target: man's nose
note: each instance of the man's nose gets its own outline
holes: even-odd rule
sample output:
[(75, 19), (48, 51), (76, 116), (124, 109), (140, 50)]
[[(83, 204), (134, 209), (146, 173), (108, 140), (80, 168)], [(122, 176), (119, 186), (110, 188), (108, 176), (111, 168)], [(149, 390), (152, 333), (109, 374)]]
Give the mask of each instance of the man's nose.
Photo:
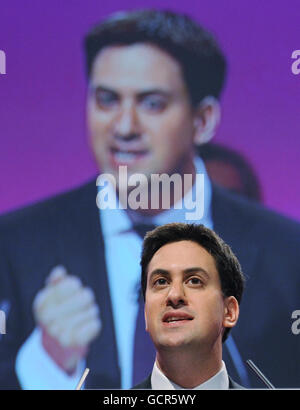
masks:
[(137, 113), (136, 108), (133, 104), (128, 104), (121, 107), (115, 119), (114, 128), (114, 133), (116, 138), (124, 140), (132, 140), (138, 138), (140, 135), (140, 127)]
[(175, 307), (179, 307), (187, 304), (187, 301), (183, 283), (172, 283), (169, 290), (167, 298), (167, 305), (170, 306)]

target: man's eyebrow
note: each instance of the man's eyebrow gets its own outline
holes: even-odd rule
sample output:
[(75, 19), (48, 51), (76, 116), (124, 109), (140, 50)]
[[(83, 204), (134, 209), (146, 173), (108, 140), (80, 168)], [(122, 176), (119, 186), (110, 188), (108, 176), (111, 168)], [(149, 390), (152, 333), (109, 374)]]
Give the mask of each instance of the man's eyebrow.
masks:
[[(200, 267), (191, 267), (183, 270), (184, 276), (187, 276), (193, 274), (199, 273), (204, 274), (204, 275), (208, 280), (210, 276), (206, 270)], [(154, 276), (159, 275), (163, 276), (168, 277), (170, 276), (170, 272), (167, 270), (159, 268), (158, 268), (156, 269), (155, 269), (150, 273), (149, 278), (150, 279)]]
[(166, 269), (156, 268), (158, 269), (154, 269), (149, 275), (149, 280), (151, 280), (153, 276), (161, 275), (162, 276), (169, 277), (170, 275), (169, 271), (165, 270)]
[(164, 96), (168, 98), (172, 95), (172, 92), (168, 90), (156, 88), (152, 89), (150, 89), (138, 92), (137, 95), (139, 99), (144, 98), (150, 95), (157, 94)]
[(90, 88), (93, 90), (97, 90), (106, 91), (112, 93), (116, 93), (117, 95), (117, 91), (116, 91), (112, 88), (104, 86), (106, 85), (96, 84), (90, 84)]
[(89, 88), (93, 91), (102, 91), (112, 93), (117, 95), (118, 93), (117, 91), (111, 88), (101, 85), (96, 85), (90, 84)]
[(192, 268), (188, 268), (183, 271), (185, 276), (192, 274), (200, 273), (203, 274), (209, 279), (210, 276), (208, 272), (204, 269), (200, 267), (190, 267)]
[[(140, 99), (144, 98), (150, 95), (157, 94), (164, 96), (168, 98), (172, 96), (172, 92), (169, 90), (164, 89), (160, 88), (150, 88), (152, 89), (147, 89), (139, 91), (136, 94), (137, 98)], [(93, 91), (100, 91), (109, 92), (115, 94), (119, 94), (119, 92), (113, 88), (104, 85), (98, 84), (90, 84), (89, 88)]]

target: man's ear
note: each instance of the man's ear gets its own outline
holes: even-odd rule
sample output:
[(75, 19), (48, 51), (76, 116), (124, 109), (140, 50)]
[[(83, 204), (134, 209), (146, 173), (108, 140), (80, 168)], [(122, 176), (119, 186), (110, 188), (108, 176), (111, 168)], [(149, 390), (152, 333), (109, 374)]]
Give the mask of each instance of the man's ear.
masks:
[(231, 328), (235, 326), (237, 322), (239, 315), (239, 305), (237, 300), (234, 296), (230, 296), (225, 299), (224, 304), (224, 311), (223, 326), (226, 328)]
[(215, 97), (211, 96), (207, 96), (200, 102), (198, 106), (195, 110), (194, 119), (195, 134), (194, 135), (194, 142), (197, 146), (208, 142), (212, 139), (215, 134), (216, 129), (220, 121), (221, 115), (220, 103)]

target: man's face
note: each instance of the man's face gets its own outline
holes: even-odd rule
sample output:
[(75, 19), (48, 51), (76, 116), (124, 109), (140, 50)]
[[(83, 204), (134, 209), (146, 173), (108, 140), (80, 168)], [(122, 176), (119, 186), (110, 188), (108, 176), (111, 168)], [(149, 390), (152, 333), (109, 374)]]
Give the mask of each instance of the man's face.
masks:
[(221, 343), (223, 329), (227, 312), (226, 301), (222, 294), (220, 281), (213, 257), (197, 243), (190, 241), (181, 241), (164, 245), (155, 253), (149, 264), (148, 269), (145, 308), (146, 327), (158, 351), (165, 348), (187, 348), (199, 351), (211, 350), (218, 340)]
[(90, 79), (90, 89), (87, 105), (87, 115), (91, 138), (92, 148), (101, 172), (113, 174), (117, 180), (118, 167), (125, 164), (128, 168), (128, 175), (135, 173), (142, 173), (149, 178), (151, 174), (167, 173), (171, 174), (176, 172), (191, 173), (192, 166), (194, 129), (193, 112), (186, 87), (183, 81), (180, 65), (173, 58), (155, 46), (140, 43), (127, 46), (114, 46), (103, 49), (95, 59)]

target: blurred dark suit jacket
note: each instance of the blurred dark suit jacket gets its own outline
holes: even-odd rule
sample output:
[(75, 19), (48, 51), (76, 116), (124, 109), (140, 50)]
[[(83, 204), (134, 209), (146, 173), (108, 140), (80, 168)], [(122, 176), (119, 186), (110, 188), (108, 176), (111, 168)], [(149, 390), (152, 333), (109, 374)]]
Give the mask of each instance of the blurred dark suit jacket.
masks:
[[(14, 369), (17, 351), (35, 327), (32, 311), (32, 303), (36, 294), (44, 285), (45, 279), (55, 265), (62, 264), (74, 275), (80, 277), (83, 283), (94, 290), (100, 309), (103, 327), (100, 335), (92, 344), (87, 359), (87, 367), (91, 369), (86, 385), (90, 388), (119, 388), (120, 379), (110, 297), (107, 281), (103, 239), (99, 219), (99, 211), (96, 205), (96, 186), (94, 180), (81, 187), (48, 200), (0, 217), (0, 301), (7, 300), (11, 305), (7, 320), (7, 332), (0, 341), (0, 388), (18, 388), (18, 383)], [(243, 360), (252, 359), (276, 387), (299, 387), (300, 373), (300, 349), (299, 336), (293, 335), (291, 329), (291, 313), (300, 307), (299, 291), (300, 287), (300, 228), (298, 224), (220, 188), (213, 187), (212, 212), (215, 231), (230, 245), (237, 256), (248, 279), (241, 306), (240, 319), (232, 334)], [(231, 362), (225, 358), (227, 370), (235, 380), (240, 381)], [(254, 386), (262, 387), (259, 381), (251, 376)]]

